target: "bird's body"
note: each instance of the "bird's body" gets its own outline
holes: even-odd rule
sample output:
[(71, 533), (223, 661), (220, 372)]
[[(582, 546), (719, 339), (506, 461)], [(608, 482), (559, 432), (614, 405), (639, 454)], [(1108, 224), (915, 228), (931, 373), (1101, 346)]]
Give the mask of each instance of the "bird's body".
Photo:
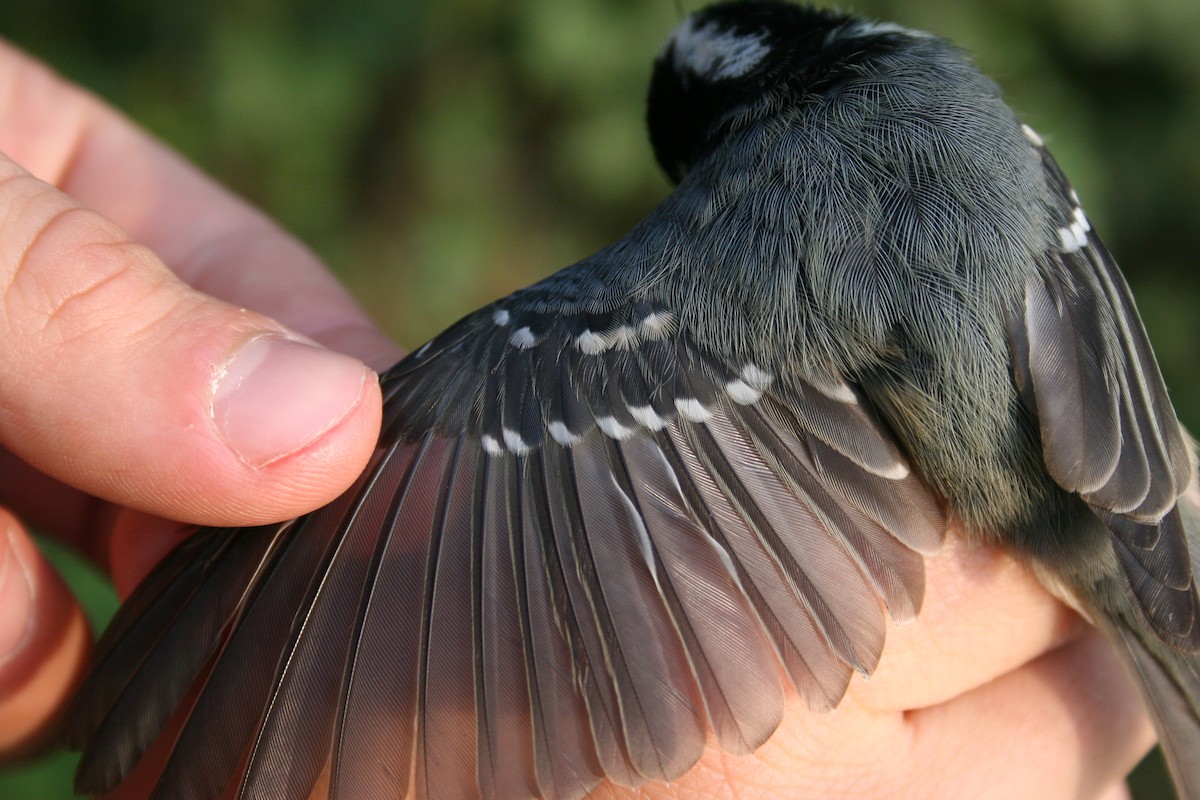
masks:
[[(709, 728), (726, 750), (753, 751), (780, 721), (779, 665), (813, 708), (836, 705), (853, 670), (870, 673), (883, 646), (883, 605), (900, 621), (918, 612), (924, 588), (921, 554), (937, 550), (949, 512), (974, 539), (1008, 547), (1126, 648), (1126, 660), (1141, 676), (1185, 797), (1199, 797), (1196, 657), (1200, 627), (1186, 531), (1175, 501), (1194, 480), (1194, 465), (1124, 282), (1041, 140), (1006, 108), (996, 87), (945, 40), (887, 25), (775, 3), (730, 3), (697, 13), (678, 28), (656, 63), (648, 120), (658, 159), (680, 185), (621, 242), (467, 317), (383, 375), (386, 430), (372, 467), (343, 499), (298, 521), (256, 534), (206, 530), (167, 559), (110, 630), (72, 722), (72, 738), (91, 742), (81, 772), (84, 788), (106, 788), (127, 772), (205, 665), (213, 665), (164, 774), (164, 796), (212, 796), (233, 780), (247, 796), (303, 797), (327, 760), (343, 797), (401, 797), (411, 778), (419, 796), (579, 797), (604, 776), (629, 785), (677, 776), (697, 760)], [(212, 753), (206, 734), (219, 724), (230, 743)]]

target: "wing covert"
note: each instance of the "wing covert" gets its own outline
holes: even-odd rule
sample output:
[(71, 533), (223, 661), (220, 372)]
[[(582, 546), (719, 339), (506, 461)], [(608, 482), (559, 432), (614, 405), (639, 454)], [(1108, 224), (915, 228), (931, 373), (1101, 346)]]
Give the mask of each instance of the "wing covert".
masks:
[(1165, 641), (1186, 651), (1200, 648), (1200, 608), (1189, 565), (1186, 536), (1175, 502), (1191, 482), (1194, 466), (1132, 296), (1112, 257), (1092, 229), (1075, 193), (1050, 155), (1037, 140), (1049, 184), (1059, 204), (1055, 210), (1058, 238), (1042, 268), (1028, 279), (1022, 319), (1012, 335), (1017, 381), (1039, 419), (1045, 464), (1056, 483), (1085, 499), (1112, 535), (1116, 558), (1146, 620)]

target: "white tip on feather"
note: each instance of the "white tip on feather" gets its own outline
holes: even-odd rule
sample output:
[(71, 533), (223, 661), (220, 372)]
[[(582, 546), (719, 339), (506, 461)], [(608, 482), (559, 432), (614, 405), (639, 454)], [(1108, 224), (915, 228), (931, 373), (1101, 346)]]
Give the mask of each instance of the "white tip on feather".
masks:
[(1080, 251), (1087, 244), (1086, 229), (1076, 221), (1068, 227), (1059, 228), (1059, 232), (1061, 248), (1064, 253), (1072, 253)]
[(537, 338), (528, 326), (523, 326), (512, 333), (509, 340), (511, 345), (520, 349), (527, 349), (531, 348), (537, 344)]
[(858, 399), (851, 388), (845, 382), (838, 382), (837, 384), (829, 385), (824, 385), (817, 383), (813, 384), (821, 394), (836, 401), (854, 405), (858, 404)]
[(743, 381), (751, 387), (761, 392), (766, 390), (774, 380), (773, 376), (752, 363), (748, 363), (743, 368), (740, 374)]
[(623, 325), (613, 331), (606, 336), (606, 342), (610, 347), (620, 350), (629, 350), (634, 348), (638, 342), (638, 336), (636, 330), (629, 326)]
[(762, 391), (753, 387), (743, 379), (739, 378), (725, 384), (725, 390), (733, 401), (741, 405), (749, 405), (757, 402), (762, 396)]
[(620, 424), (615, 417), (609, 416), (596, 418), (596, 422), (599, 428), (608, 436), (619, 441), (630, 438), (635, 433), (635, 429), (626, 427)]
[(502, 327), (508, 325), (510, 321), (510, 315), (508, 311), (504, 309), (498, 309), (493, 311), (492, 318), (495, 324)]
[(639, 324), (641, 332), (647, 339), (657, 339), (668, 334), (674, 326), (674, 316), (668, 311), (656, 311), (646, 316)]
[(629, 407), (629, 412), (639, 424), (651, 430), (657, 431), (666, 427), (667, 421), (658, 414), (650, 405), (645, 406), (633, 406)]
[(1082, 230), (1087, 231), (1091, 230), (1090, 222), (1087, 218), (1085, 213), (1081, 207), (1077, 205), (1074, 209), (1073, 215), (1075, 222), (1074, 224), (1082, 228)]
[(482, 436), (482, 444), (486, 452), (490, 455), (496, 456), (505, 453), (505, 449), (497, 439), (487, 433)]
[(712, 412), (701, 403), (698, 399), (692, 398), (676, 398), (674, 402), (676, 408), (681, 416), (689, 421), (703, 423), (708, 421), (712, 416)]
[(1044, 147), (1044, 141), (1036, 131), (1027, 124), (1021, 124), (1022, 131), (1028, 140), (1037, 147)]
[(585, 354), (590, 355), (597, 355), (603, 352), (608, 348), (604, 337), (590, 330), (586, 330), (577, 336), (574, 341), (576, 348)]
[(579, 441), (580, 437), (572, 433), (566, 425), (560, 421), (550, 421), (547, 426), (549, 432), (552, 438), (558, 443), (566, 447), (570, 447), (574, 445)]
[(502, 432), (505, 444), (510, 451), (517, 455), (524, 455), (530, 452), (532, 448), (526, 443), (518, 432), (510, 429), (504, 428)]

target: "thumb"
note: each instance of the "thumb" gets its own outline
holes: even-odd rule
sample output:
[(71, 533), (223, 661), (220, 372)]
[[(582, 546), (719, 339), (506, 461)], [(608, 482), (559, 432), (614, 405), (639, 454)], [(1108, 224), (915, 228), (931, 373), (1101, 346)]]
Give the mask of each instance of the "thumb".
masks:
[(259, 524), (298, 515), (334, 498), (358, 476), (374, 446), (380, 422), (380, 393), (373, 373), (357, 360), (323, 349), (264, 316), (217, 301), (184, 285), (150, 251), (132, 242), (116, 224), (84, 207), (0, 156), (0, 297), (0, 443), (42, 472), (97, 497), (164, 517), (202, 524)]

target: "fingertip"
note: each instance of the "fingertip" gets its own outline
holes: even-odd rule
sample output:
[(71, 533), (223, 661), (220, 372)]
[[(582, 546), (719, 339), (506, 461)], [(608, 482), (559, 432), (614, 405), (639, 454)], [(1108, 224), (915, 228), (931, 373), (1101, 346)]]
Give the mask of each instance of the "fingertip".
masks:
[(219, 367), (214, 378), (212, 412), (214, 422), (223, 439), (236, 456), (252, 467), (260, 468), (299, 452), (335, 427), (360, 405), (371, 373), (357, 360), (332, 351), (274, 334), (263, 334), (252, 338), (241, 346), (227, 362)]
[(38, 551), (18, 522), (7, 511), (0, 510), (0, 760), (10, 760), (34, 751), (48, 741), (54, 724), (80, 677), (90, 649), (90, 631), (82, 612), (62, 581)]

